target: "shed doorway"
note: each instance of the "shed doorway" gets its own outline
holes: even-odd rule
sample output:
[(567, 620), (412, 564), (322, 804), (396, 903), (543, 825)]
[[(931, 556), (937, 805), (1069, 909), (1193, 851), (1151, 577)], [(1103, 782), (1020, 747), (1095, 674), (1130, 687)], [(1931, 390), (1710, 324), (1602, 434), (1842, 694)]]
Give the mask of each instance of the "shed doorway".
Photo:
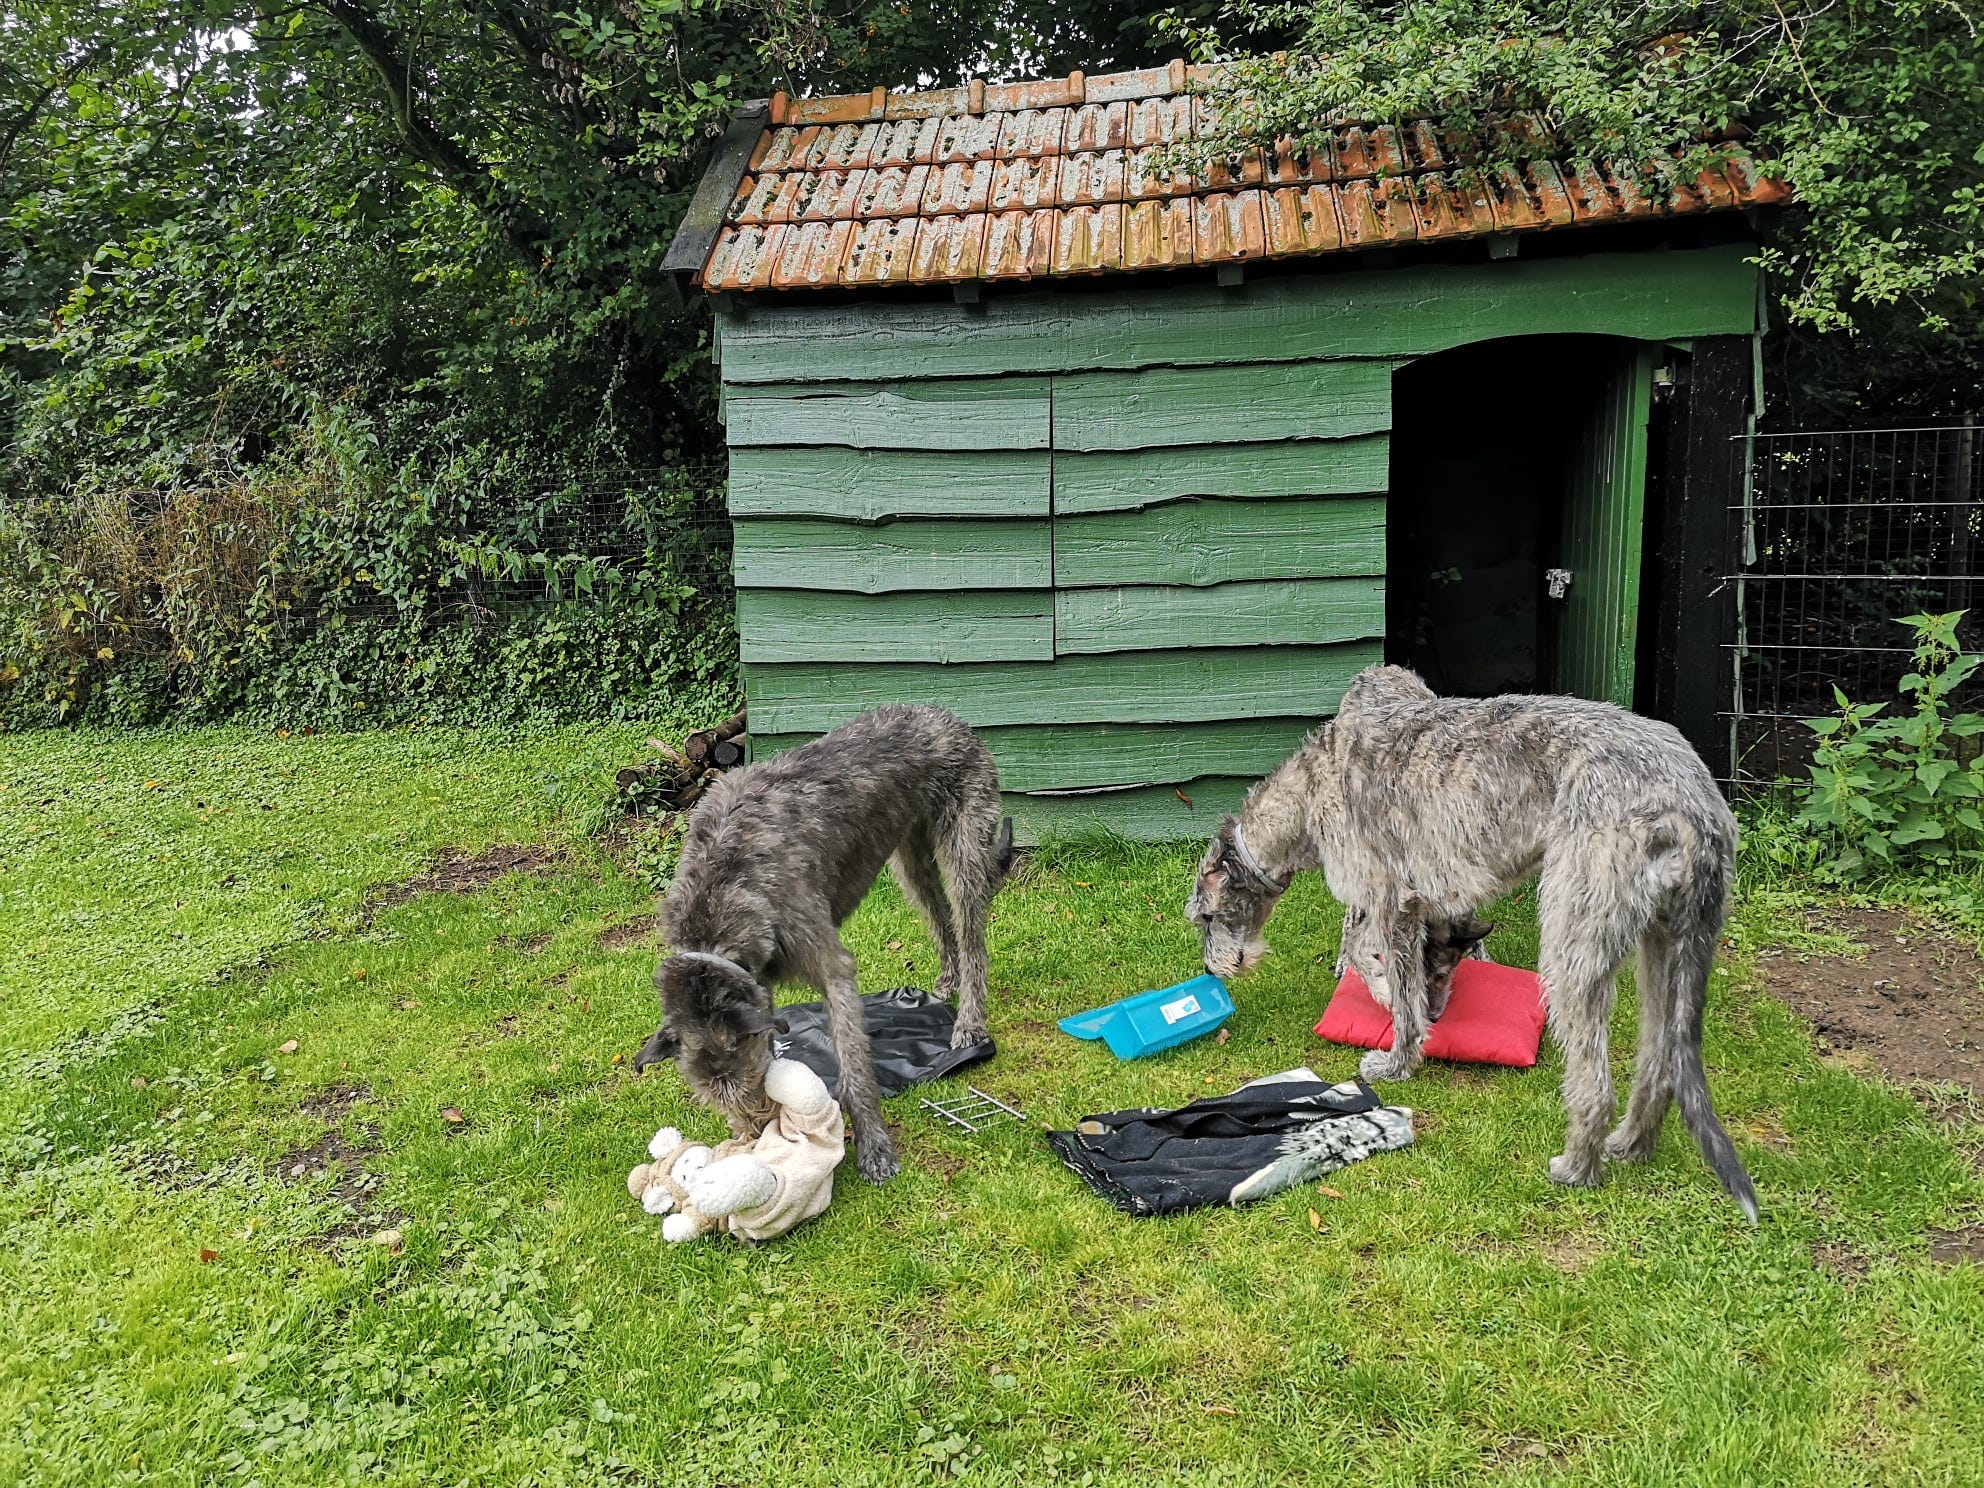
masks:
[(1558, 692), (1634, 705), (1641, 596), (1654, 347), (1600, 336), (1538, 336), (1481, 342), (1421, 359), (1395, 374), (1387, 520), (1387, 659), (1413, 667), (1443, 696), (1488, 696), (1508, 692)]

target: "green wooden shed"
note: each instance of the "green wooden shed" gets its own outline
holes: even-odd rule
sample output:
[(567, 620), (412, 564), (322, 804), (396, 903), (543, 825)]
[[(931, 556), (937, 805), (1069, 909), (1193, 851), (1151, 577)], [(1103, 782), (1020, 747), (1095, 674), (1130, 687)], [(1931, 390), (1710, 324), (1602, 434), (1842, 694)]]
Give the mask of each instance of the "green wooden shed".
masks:
[(1751, 407), (1760, 299), (1747, 214), (1782, 195), (1745, 160), (1650, 193), (1644, 172), (1567, 159), (1485, 174), (1464, 142), (1427, 121), (1334, 129), (1327, 149), (1259, 151), (1199, 177), (1179, 173), (1166, 149), (1204, 126), (1203, 73), (1176, 65), (1105, 77), (765, 102), (738, 115), (670, 251), (668, 267), (715, 298), (743, 668), (757, 755), (791, 746), (885, 700), (944, 704), (981, 730), (997, 759), (1024, 839), (1100, 825), (1140, 838), (1199, 836), (1334, 707), (1352, 675), (1382, 658), (1414, 664), (1442, 692), (1570, 691), (1673, 718), (1712, 759), (1730, 616), (1719, 593), (1724, 525)]

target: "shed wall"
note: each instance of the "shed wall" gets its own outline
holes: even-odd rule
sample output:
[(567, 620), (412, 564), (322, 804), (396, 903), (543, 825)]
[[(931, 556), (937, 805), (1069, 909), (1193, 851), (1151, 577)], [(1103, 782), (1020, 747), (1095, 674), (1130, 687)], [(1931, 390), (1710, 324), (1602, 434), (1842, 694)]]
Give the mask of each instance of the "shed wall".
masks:
[(951, 706), (982, 732), (999, 763), (1024, 841), (1098, 821), (1129, 836), (1199, 836), (1336, 704), (1350, 676), (1383, 656), (1386, 477), (1394, 369), (1408, 359), (1476, 339), (1564, 331), (1671, 340), (1754, 329), (1757, 281), (1734, 249), (1279, 279), (1232, 291), (1203, 286), (1012, 296), (977, 305), (881, 300), (838, 306), (748, 304), (719, 315), (742, 655), (756, 746), (762, 758), (887, 700)]

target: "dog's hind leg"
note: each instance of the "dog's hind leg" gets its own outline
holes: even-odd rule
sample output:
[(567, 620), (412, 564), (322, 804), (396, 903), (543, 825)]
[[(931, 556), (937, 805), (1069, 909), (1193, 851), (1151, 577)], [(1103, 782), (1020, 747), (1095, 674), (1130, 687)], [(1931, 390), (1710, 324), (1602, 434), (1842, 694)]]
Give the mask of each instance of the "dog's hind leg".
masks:
[(939, 973), (934, 990), (939, 997), (955, 997), (961, 982), (958, 939), (951, 907), (927, 827), (920, 827), (900, 845), (891, 859), (891, 871), (905, 896), (929, 930), (938, 951)]
[(1565, 1057), (1563, 1097), (1569, 1121), (1564, 1152), (1549, 1161), (1549, 1177), (1560, 1184), (1591, 1186), (1601, 1182), (1605, 1133), (1617, 1109), (1609, 1062), (1609, 1020), (1616, 992), (1616, 973), (1625, 956), (1647, 928), (1648, 912), (1634, 901), (1629, 882), (1615, 882), (1608, 863), (1590, 861), (1593, 854), (1604, 854), (1611, 844), (1587, 841), (1569, 849), (1575, 856), (1545, 866), (1539, 888), (1542, 951), (1541, 970), (1547, 988), (1549, 1026)]
[(900, 1163), (881, 1117), (869, 1039), (857, 986), (855, 958), (837, 942), (827, 954), (822, 988), (830, 1031), (840, 1066), (839, 1098), (851, 1124), (858, 1149), (857, 1166), (863, 1177), (877, 1184), (885, 1182), (899, 1171)]
[(986, 936), (990, 905), (1009, 870), (1012, 850), (1010, 824), (1003, 821), (995, 777), (970, 792), (954, 816), (938, 825), (936, 848), (955, 913), (959, 962), (957, 1014), (951, 1047), (961, 1049), (985, 1041), (988, 962)]
[(1642, 938), (1638, 949), (1636, 983), (1639, 1011), (1639, 1031), (1634, 1081), (1625, 1115), (1603, 1144), (1604, 1157), (1617, 1161), (1644, 1162), (1652, 1156), (1673, 1093), (1670, 1039), (1677, 949), (1667, 926), (1657, 920)]

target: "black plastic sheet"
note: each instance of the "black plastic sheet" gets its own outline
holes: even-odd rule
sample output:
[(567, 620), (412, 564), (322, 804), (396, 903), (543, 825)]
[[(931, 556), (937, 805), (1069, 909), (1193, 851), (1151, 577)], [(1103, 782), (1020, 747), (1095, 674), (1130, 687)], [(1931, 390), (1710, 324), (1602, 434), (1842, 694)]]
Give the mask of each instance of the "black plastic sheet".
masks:
[[(991, 1039), (955, 1051), (949, 1046), (955, 1023), (955, 1006), (920, 989), (904, 987), (861, 997), (879, 1094), (886, 1098), (990, 1059), (997, 1050)], [(839, 1096), (839, 1063), (822, 1002), (810, 1002), (777, 1009), (777, 1018), (786, 1030), (774, 1035), (773, 1055), (804, 1063), (822, 1078), (832, 1095)]]

